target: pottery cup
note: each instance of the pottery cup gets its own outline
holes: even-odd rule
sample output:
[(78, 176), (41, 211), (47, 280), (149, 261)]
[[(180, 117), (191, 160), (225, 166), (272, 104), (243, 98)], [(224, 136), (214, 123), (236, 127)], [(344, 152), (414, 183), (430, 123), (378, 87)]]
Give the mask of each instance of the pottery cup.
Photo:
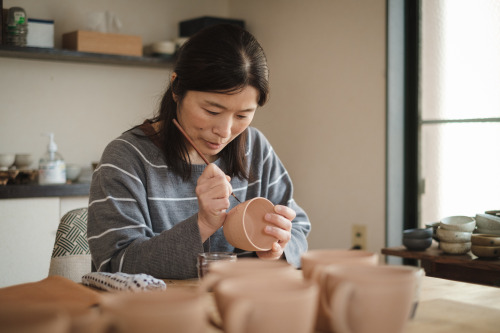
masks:
[(142, 332), (154, 333), (167, 332), (205, 332), (208, 319), (206, 305), (206, 300), (201, 293), (194, 292), (189, 290), (173, 289), (164, 291), (160, 291), (133, 293), (124, 292), (105, 294), (102, 306), (102, 315), (109, 324), (113, 332), (131, 333)]
[(250, 277), (254, 276), (261, 277), (265, 276), (271, 279), (285, 279), (290, 278), (299, 280), (300, 274), (295, 274), (297, 273), (296, 269), (285, 261), (263, 260), (256, 258), (241, 258), (234, 262), (224, 261), (213, 262), (210, 267), (210, 271), (205, 275), (200, 284), (200, 289), (205, 291), (211, 289), (225, 279), (237, 277)]
[(277, 239), (269, 235), (264, 232), (265, 227), (271, 224), (264, 219), (265, 213), (274, 213), (274, 205), (268, 200), (261, 197), (257, 197), (239, 204), (228, 212), (223, 228), (224, 235), (228, 242), (235, 247), (247, 251), (265, 251), (270, 250)]
[[(372, 252), (359, 250), (329, 249), (324, 249), (320, 250), (311, 250), (303, 254), (301, 259), (303, 278), (319, 283), (319, 278), (322, 271), (327, 267), (331, 265), (337, 265), (341, 264), (348, 265), (368, 265), (373, 266), (378, 264), (378, 255)], [(325, 311), (324, 307), (319, 306), (318, 309), (316, 321), (316, 329), (322, 331), (328, 331), (330, 326), (329, 321), (329, 314)]]
[(397, 333), (402, 332), (411, 315), (417, 289), (419, 273), (417, 268), (402, 267), (385, 265), (373, 266), (346, 266), (338, 265), (325, 268), (321, 273), (320, 292), (320, 305), (329, 315), (330, 331), (338, 333), (348, 333), (355, 332), (359, 333), (378, 332)]
[(301, 256), (301, 260), (302, 270), (304, 278), (308, 279), (312, 277), (314, 271), (318, 271), (322, 268), (334, 264), (375, 265), (378, 263), (378, 255), (372, 252), (359, 250), (335, 249), (320, 249), (316, 250), (310, 250)]
[(239, 277), (227, 279), (217, 284), (214, 291), (215, 301), (221, 317), (225, 332), (237, 333), (242, 332), (276, 333), (277, 332), (300, 333), (313, 331), (318, 295), (318, 287), (314, 282), (297, 279), (270, 279), (264, 276), (253, 276), (249, 277)]

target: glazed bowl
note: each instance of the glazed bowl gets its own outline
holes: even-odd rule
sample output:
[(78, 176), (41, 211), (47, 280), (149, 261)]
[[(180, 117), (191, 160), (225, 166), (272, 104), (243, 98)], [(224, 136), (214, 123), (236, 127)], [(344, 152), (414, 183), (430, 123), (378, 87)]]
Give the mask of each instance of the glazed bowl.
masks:
[(437, 236), (440, 241), (448, 242), (461, 243), (470, 242), (472, 233), (470, 232), (457, 231), (451, 230), (447, 230), (440, 227), (437, 230)]
[(81, 173), (82, 169), (79, 165), (73, 164), (67, 164), (66, 167), (66, 178), (71, 181), (75, 183), (78, 179)]
[(476, 230), (476, 234), (487, 234), (491, 235), (500, 236), (500, 230), (498, 229), (493, 229), (477, 228)]
[(488, 234), (472, 234), (471, 239), (471, 241), (472, 245), (489, 246), (500, 246), (500, 236), (496, 235)]
[(33, 155), (29, 154), (16, 154), (15, 157), (14, 165), (15, 165), (17, 169), (27, 169), (33, 162)]
[(471, 246), (471, 242), (460, 243), (446, 242), (441, 241), (440, 243), (440, 247), (443, 252), (450, 254), (464, 254), (470, 251)]
[(416, 239), (423, 239), (427, 238), (432, 237), (433, 233), (433, 229), (431, 228), (414, 228), (412, 229), (407, 229), (403, 231), (403, 238)]
[(487, 214), (476, 214), (476, 224), (478, 229), (486, 229), (499, 230), (500, 232), (500, 217), (495, 215)]
[(476, 222), (474, 218), (466, 216), (451, 216), (443, 218), (440, 222), (440, 227), (447, 230), (459, 231), (466, 232), (473, 232), (476, 226)]
[(12, 166), (15, 160), (15, 154), (3, 153), (4, 154), (0, 154), (0, 170), (6, 170), (11, 166)]
[(432, 237), (430, 236), (426, 238), (403, 238), (403, 244), (408, 250), (413, 251), (423, 251), (430, 247), (432, 243)]
[(500, 257), (500, 246), (488, 246), (476, 245), (472, 245), (471, 248), (471, 252), (478, 257), (491, 258)]

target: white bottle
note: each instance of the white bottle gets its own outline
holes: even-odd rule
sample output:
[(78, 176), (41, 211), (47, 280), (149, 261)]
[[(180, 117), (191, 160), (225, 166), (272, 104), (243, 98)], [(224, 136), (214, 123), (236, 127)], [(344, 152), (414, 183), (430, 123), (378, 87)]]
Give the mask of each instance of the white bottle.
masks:
[(61, 155), (57, 151), (57, 146), (54, 140), (54, 133), (48, 133), (49, 138), (49, 142), (47, 151), (41, 158), (39, 162), (39, 172), (38, 179), (40, 185), (57, 184), (66, 184), (66, 166), (64, 161)]

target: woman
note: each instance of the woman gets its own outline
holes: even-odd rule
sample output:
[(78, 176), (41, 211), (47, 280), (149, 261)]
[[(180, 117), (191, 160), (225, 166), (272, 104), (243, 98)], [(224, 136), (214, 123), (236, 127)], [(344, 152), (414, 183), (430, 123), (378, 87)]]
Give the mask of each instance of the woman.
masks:
[[(230, 25), (217, 25), (205, 29), (190, 38), (181, 49), (167, 90), (162, 99), (158, 115), (125, 133), (107, 146), (93, 176), (89, 201), (88, 238), (94, 269), (100, 271), (134, 273), (145, 273), (160, 278), (183, 279), (197, 277), (196, 260), (198, 252), (221, 251), (242, 252), (230, 245), (224, 237), (222, 229), (227, 212), (239, 203), (231, 195), (232, 191), (242, 201), (260, 196), (268, 199), (276, 205), (274, 214), (269, 214), (265, 217), (273, 226), (264, 231), (277, 239), (271, 250), (254, 253), (261, 259), (284, 259), (296, 266), (300, 266), (300, 255), (307, 250), (306, 238), (310, 230), (310, 224), (306, 214), (294, 201), (292, 183), (288, 174), (265, 137), (255, 128), (249, 127), (258, 106), (264, 105), (268, 96), (268, 68), (263, 50), (253, 36), (243, 29)], [(173, 118), (177, 120), (209, 162), (208, 166), (173, 124)]]

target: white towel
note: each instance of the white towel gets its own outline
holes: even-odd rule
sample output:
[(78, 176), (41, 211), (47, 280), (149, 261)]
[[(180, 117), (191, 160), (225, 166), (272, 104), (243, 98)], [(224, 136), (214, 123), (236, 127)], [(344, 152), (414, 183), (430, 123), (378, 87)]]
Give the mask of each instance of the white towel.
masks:
[(86, 274), (82, 278), (82, 284), (88, 286), (108, 291), (124, 291), (137, 292), (148, 291), (165, 290), (166, 286), (165, 282), (146, 274), (128, 274), (119, 272), (115, 273), (99, 272), (94, 272)]

